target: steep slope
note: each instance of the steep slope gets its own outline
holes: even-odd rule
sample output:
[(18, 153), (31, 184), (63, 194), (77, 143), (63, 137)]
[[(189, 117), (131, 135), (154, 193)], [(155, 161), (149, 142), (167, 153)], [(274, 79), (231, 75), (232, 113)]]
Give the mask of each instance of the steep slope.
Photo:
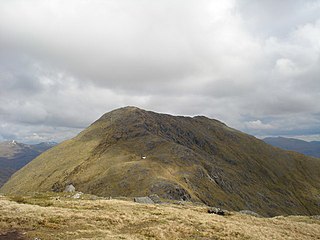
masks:
[(264, 138), (263, 141), (276, 147), (278, 147), (287, 150), (295, 151), (309, 156), (316, 157), (320, 158), (320, 141), (313, 141), (309, 142), (297, 139), (292, 138), (276, 137), (267, 137), (269, 138)]
[(140, 196), (156, 193), (164, 198), (201, 201), (207, 204), (235, 210), (249, 209), (265, 215), (290, 214), (320, 214), (320, 160), (300, 154), (281, 150), (273, 147), (254, 137), (228, 127), (219, 121), (200, 116), (192, 117), (173, 116), (146, 111), (132, 107), (126, 107), (107, 113), (73, 139), (66, 141), (47, 151), (16, 173), (1, 189), (1, 193), (14, 194), (38, 191), (62, 191), (67, 184), (73, 183), (79, 191), (104, 196)]
[(24, 166), (36, 157), (46, 150), (57, 144), (53, 143), (42, 143), (34, 145), (23, 144), (15, 141), (0, 142), (0, 187), (7, 181), (12, 174)]

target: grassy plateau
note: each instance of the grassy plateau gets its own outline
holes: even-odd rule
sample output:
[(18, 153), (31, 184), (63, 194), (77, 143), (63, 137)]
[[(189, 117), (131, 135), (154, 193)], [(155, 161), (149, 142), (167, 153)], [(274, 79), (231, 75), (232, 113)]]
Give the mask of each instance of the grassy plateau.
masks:
[(200, 239), (279, 239), (320, 239), (320, 220), (315, 216), (279, 216), (271, 218), (262, 218), (241, 214), (237, 212), (230, 212), (224, 216), (209, 214), (207, 206), (185, 202), (175, 202), (163, 204), (143, 204), (135, 203), (129, 199), (124, 200), (100, 198), (92, 195), (83, 195), (78, 199), (73, 199), (72, 194), (62, 193), (40, 193), (27, 196), (0, 196), (0, 239)]

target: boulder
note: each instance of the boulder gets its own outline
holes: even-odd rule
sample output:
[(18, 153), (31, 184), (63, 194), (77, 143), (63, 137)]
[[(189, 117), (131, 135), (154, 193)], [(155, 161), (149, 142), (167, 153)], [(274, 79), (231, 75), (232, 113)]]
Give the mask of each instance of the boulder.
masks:
[(138, 203), (149, 204), (154, 204), (154, 203), (151, 198), (147, 197), (135, 197), (134, 200), (134, 202)]
[(225, 214), (226, 216), (227, 211), (225, 210), (219, 209), (221, 208), (212, 207), (210, 208), (209, 208), (207, 212), (210, 214), (215, 214), (224, 216)]
[(71, 184), (70, 184), (66, 186), (64, 192), (75, 192), (75, 187)]

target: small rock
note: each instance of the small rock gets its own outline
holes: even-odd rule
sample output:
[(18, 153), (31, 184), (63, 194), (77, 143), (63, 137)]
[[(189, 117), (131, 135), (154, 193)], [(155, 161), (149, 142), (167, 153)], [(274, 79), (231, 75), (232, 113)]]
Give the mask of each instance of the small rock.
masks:
[(74, 196), (71, 197), (75, 199), (79, 199), (83, 193), (81, 192), (76, 193)]
[(219, 208), (218, 208), (213, 207), (209, 208), (207, 212), (210, 214), (215, 214), (224, 216), (225, 214), (226, 216), (227, 211), (225, 210), (223, 210)]
[(250, 210), (242, 210), (238, 213), (248, 215), (256, 217), (261, 217), (261, 215), (257, 213)]
[(154, 204), (154, 203), (151, 198), (147, 197), (135, 197), (134, 200), (134, 202), (146, 204)]
[(64, 192), (75, 192), (75, 187), (71, 184), (70, 184), (66, 186)]

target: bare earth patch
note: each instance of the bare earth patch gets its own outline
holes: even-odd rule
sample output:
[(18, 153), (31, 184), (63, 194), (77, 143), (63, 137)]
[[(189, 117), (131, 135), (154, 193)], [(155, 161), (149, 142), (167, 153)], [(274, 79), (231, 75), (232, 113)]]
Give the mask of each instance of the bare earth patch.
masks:
[(221, 216), (207, 213), (207, 208), (203, 206), (196, 206), (191, 204), (181, 205), (168, 204), (156, 205), (139, 204), (128, 201), (99, 199), (95, 200), (74, 199), (66, 197), (55, 197), (51, 195), (44, 197), (26, 197), (18, 198), (0, 197), (0, 239), (33, 239), (38, 238), (43, 239), (197, 239), (201, 240), (210, 239), (306, 239), (320, 239), (320, 221), (311, 217), (303, 216), (297, 216), (266, 218), (260, 218), (236, 213), (226, 216)]

